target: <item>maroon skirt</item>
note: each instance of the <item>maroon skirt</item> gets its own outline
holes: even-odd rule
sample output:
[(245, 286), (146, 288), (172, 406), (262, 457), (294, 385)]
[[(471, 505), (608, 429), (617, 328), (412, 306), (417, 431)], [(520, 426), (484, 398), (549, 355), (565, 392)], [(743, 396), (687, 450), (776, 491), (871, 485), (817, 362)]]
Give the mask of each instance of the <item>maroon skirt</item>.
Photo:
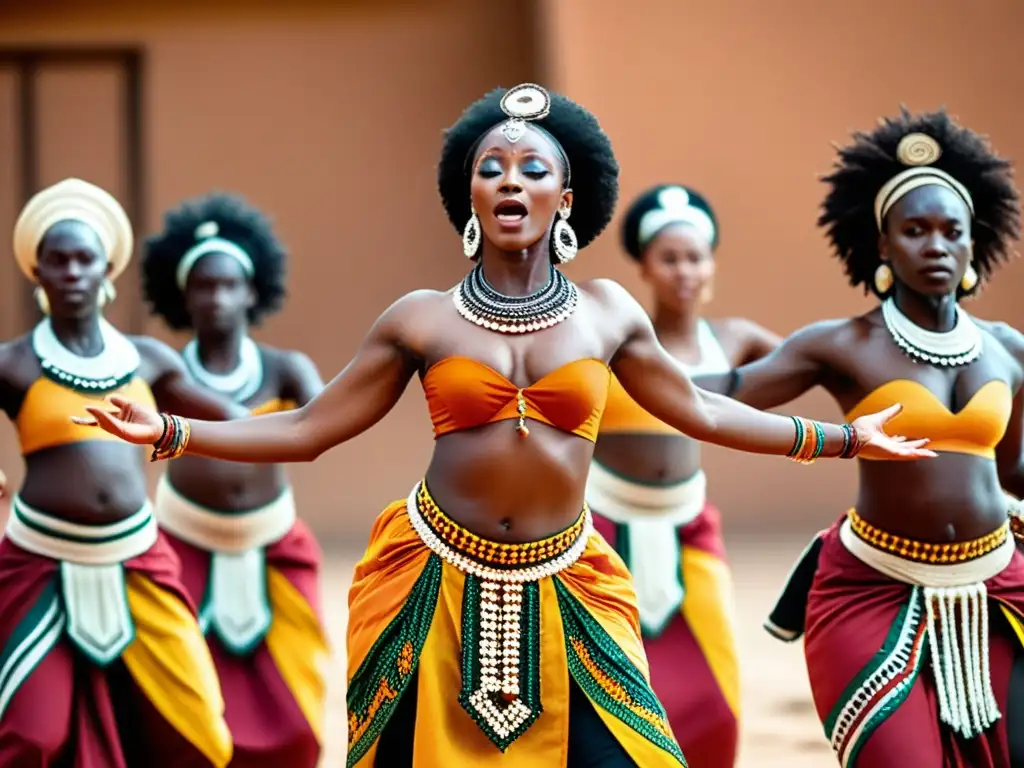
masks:
[(209, 654), (197, 625), (195, 610), (179, 578), (179, 560), (162, 536), (146, 553), (124, 562), (126, 595), (135, 637), (115, 661), (102, 666), (89, 659), (65, 633), (66, 615), (62, 598), (60, 561), (26, 551), (6, 537), (0, 541), (0, 755), (0, 765), (10, 768), (63, 765), (76, 768), (205, 768), (226, 766), (231, 756), (231, 741), (222, 715), (223, 703)]
[[(840, 521), (816, 537), (796, 567), (765, 628), (781, 639), (792, 642), (805, 633), (805, 657), (816, 710), (841, 764), (874, 768), (904, 768), (911, 766), (1009, 768), (1006, 714), (1013, 657), (1021, 652), (1021, 622), (1024, 615), (1024, 556), (1016, 549), (1006, 569), (986, 581), (988, 626), (987, 661), (995, 702), (1001, 716), (980, 734), (967, 739), (940, 721), (940, 696), (930, 659), (932, 647), (923, 590), (884, 575), (853, 555), (839, 537)], [(965, 668), (976, 668), (985, 662), (962, 657)]]

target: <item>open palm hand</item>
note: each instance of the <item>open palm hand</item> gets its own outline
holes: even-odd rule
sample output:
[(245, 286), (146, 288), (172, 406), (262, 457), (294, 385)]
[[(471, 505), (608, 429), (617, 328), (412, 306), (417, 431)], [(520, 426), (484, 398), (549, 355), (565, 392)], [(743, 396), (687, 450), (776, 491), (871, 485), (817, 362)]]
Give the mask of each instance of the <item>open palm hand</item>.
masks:
[(884, 459), (916, 459), (937, 457), (936, 453), (924, 447), (929, 443), (928, 439), (907, 440), (905, 437), (888, 435), (883, 427), (903, 410), (902, 404), (896, 404), (882, 411), (860, 417), (851, 423), (861, 440), (862, 446), (858, 456), (867, 458)]
[(107, 398), (108, 406), (88, 406), (84, 409), (89, 413), (90, 417), (72, 417), (73, 422), (80, 425), (100, 428), (128, 442), (141, 445), (153, 445), (161, 438), (164, 428), (164, 423), (157, 411), (138, 404), (119, 396), (115, 395)]

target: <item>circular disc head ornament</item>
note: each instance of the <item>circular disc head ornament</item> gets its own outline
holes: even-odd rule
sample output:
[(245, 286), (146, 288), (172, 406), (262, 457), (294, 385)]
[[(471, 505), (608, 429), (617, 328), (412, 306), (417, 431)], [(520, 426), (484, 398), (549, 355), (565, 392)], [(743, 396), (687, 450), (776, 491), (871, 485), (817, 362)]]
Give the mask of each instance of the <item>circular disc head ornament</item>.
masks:
[(902, 138), (897, 147), (897, 159), (906, 166), (922, 166), (931, 165), (939, 159), (942, 153), (941, 147), (935, 139), (923, 133), (911, 133)]
[(194, 235), (197, 240), (202, 240), (217, 236), (219, 233), (219, 226), (216, 221), (211, 220), (200, 224), (195, 230)]
[(500, 106), (503, 112), (511, 118), (525, 120), (535, 120), (545, 118), (550, 112), (550, 96), (544, 88), (538, 85), (526, 83), (516, 86), (507, 91), (501, 99)]

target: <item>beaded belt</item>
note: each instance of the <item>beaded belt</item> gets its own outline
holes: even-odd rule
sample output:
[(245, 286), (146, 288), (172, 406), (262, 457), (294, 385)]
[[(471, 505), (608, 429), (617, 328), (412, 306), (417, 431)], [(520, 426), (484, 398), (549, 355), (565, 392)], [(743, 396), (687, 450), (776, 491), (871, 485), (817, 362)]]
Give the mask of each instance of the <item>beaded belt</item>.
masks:
[(584, 552), (593, 527), (586, 503), (577, 520), (567, 529), (543, 540), (518, 544), (495, 542), (479, 537), (449, 518), (432, 499), (424, 481), (415, 486), (408, 499), (407, 510), (411, 524), (427, 548), (465, 574), (462, 626), (462, 685), (459, 702), (494, 743), (504, 750), (529, 727), (540, 714), (539, 643), (540, 622), (538, 581), (571, 567)]
[(928, 564), (950, 564), (966, 562), (981, 557), (998, 548), (1007, 538), (1010, 526), (1005, 524), (995, 530), (981, 537), (969, 541), (940, 543), (921, 542), (889, 533), (872, 525), (859, 516), (854, 509), (847, 514), (853, 531), (862, 540), (877, 549), (905, 559)]

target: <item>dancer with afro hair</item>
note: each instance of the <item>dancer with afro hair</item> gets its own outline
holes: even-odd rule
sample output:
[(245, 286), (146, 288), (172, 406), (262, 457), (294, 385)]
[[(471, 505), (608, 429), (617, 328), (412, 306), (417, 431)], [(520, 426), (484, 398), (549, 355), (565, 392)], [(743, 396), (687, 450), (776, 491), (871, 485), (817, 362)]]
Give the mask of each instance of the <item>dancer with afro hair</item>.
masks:
[(866, 416), (853, 425), (823, 424), (764, 413), (694, 388), (682, 367), (660, 346), (644, 310), (621, 286), (603, 279), (575, 284), (559, 270), (597, 237), (612, 217), (619, 170), (608, 138), (590, 111), (533, 83), (492, 91), (470, 107), (445, 136), (438, 176), (443, 203), (473, 267), (451, 290), (419, 290), (402, 297), (378, 318), (351, 362), (314, 401), (296, 411), (248, 418), (233, 428), (185, 420), (119, 399), (116, 411), (89, 409), (104, 430), (136, 443), (163, 442), (165, 426), (177, 451), (241, 462), (307, 461), (372, 427), (393, 409), (413, 377), (419, 375), (433, 426), (435, 448), (424, 480), (379, 515), (349, 593), (348, 764), (359, 768), (421, 766), (664, 767), (686, 765), (662, 706), (651, 689), (629, 572), (597, 532), (584, 499), (587, 474), (612, 372), (643, 408), (690, 436), (741, 450), (785, 456), (896, 455), (911, 459), (931, 456), (920, 441), (901, 441), (882, 430), (896, 410)]
[(911, 439), (927, 436), (938, 458), (927, 462), (861, 461), (856, 505), (808, 546), (765, 627), (786, 642), (802, 636), (816, 708), (840, 765), (898, 768), (905, 766), (1024, 766), (1024, 557), (1014, 544), (1018, 501), (1023, 495), (1024, 337), (1009, 326), (972, 317), (961, 305), (984, 285), (1008, 256), (1019, 233), (1019, 199), (1008, 161), (996, 155), (984, 138), (959, 124), (944, 110), (915, 115), (904, 110), (840, 148), (819, 220), (853, 287), (873, 291), (881, 305), (858, 317), (817, 323), (792, 334), (772, 355), (727, 375), (697, 378), (700, 385), (721, 391), (734, 382), (733, 397), (762, 409), (785, 404), (816, 386), (824, 387), (850, 419), (899, 403), (904, 406), (891, 428)]
[[(240, 464), (187, 455), (171, 463), (159, 482), (155, 500), (157, 519), (182, 561), (183, 579), (199, 609), (199, 616), (221, 681), (227, 722), (235, 745), (231, 768), (314, 768), (320, 758), (326, 688), (321, 666), (329, 649), (320, 615), (319, 578), (321, 555), (314, 537), (297, 515), (285, 468), (271, 464)], [(285, 294), (286, 253), (265, 215), (234, 195), (214, 194), (185, 202), (166, 214), (163, 231), (146, 239), (142, 267), (144, 294), (153, 312), (173, 330), (193, 333), (181, 355), (196, 382), (248, 408), (254, 414), (286, 411), (309, 403), (324, 386), (315, 367), (303, 353), (272, 348), (252, 340), (249, 329), (280, 308)]]

